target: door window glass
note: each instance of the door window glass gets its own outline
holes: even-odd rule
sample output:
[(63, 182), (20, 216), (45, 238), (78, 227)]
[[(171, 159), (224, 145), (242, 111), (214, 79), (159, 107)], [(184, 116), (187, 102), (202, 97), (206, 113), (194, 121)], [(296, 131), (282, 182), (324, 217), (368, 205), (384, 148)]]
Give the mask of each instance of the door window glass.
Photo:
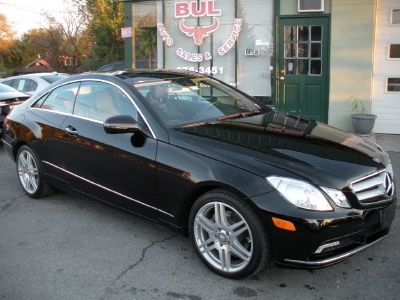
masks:
[[(65, 85), (54, 90), (50, 94), (40, 107), (41, 109), (51, 110), (64, 113), (72, 113), (74, 104), (75, 96), (79, 86), (79, 83), (74, 83), (72, 84)], [(33, 107), (37, 107), (36, 105)]]
[(137, 110), (124, 92), (115, 86), (101, 82), (85, 82), (82, 83), (77, 96), (76, 103), (74, 111), (74, 115), (78, 115), (84, 117), (104, 122), (109, 117), (117, 115), (129, 115), (137, 119)]
[(284, 31), (285, 35), (284, 39), (285, 45), (285, 74), (302, 75), (322, 75), (322, 26), (285, 26)]

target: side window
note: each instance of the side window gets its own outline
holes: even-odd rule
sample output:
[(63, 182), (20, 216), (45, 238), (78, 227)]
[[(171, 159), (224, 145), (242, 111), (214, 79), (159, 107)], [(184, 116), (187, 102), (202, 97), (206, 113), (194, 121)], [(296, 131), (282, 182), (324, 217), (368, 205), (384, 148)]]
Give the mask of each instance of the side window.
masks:
[(50, 94), (41, 106), (42, 110), (43, 109), (51, 110), (64, 113), (72, 113), (74, 105), (75, 96), (77, 91), (78, 91), (79, 83), (74, 83), (72, 84), (65, 85), (54, 90)]
[(13, 80), (5, 80), (7, 81), (3, 81), (2, 83), (12, 87)]
[(20, 79), (18, 83), (18, 87), (16, 88), (20, 91), (25, 92), (28, 90), (29, 82), (31, 80), (27, 79)]
[(82, 83), (77, 96), (74, 114), (103, 122), (108, 118), (115, 115), (130, 115), (136, 119), (137, 119), (137, 111), (130, 99), (126, 96), (124, 92), (115, 86), (101, 82), (85, 82)]
[(27, 92), (31, 92), (36, 90), (38, 86), (37, 82), (33, 80), (29, 80), (29, 86), (27, 90)]
[(19, 81), (21, 80), (15, 79), (11, 81), (11, 85), (9, 85), (18, 90)]

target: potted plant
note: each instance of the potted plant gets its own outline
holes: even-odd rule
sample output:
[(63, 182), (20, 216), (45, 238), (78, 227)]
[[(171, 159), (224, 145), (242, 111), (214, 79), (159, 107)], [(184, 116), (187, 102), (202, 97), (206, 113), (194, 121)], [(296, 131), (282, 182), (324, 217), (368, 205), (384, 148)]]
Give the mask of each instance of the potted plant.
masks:
[(375, 123), (376, 115), (370, 113), (366, 113), (366, 108), (361, 99), (358, 98), (358, 96), (354, 95), (347, 99), (347, 101), (351, 101), (352, 105), (352, 115), (351, 113), (353, 127), (356, 133), (363, 135), (367, 135), (370, 134), (373, 128)]

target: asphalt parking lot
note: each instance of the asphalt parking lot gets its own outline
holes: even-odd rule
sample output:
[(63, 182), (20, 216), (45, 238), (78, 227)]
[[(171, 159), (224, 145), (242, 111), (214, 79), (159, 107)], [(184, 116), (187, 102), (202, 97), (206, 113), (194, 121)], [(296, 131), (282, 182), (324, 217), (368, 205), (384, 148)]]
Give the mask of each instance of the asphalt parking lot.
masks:
[[(397, 214), (389, 238), (342, 263), (323, 269), (313, 271), (278, 269), (273, 264), (254, 277), (245, 280), (235, 281), (222, 278), (209, 271), (198, 259), (188, 239), (150, 223), (144, 219), (91, 199), (59, 193), (44, 199), (34, 200), (25, 195), (18, 181), (15, 165), (5, 153), (0, 141), (0, 299), (152, 299), (262, 299), (400, 299), (400, 203), (397, 204)], [(400, 181), (400, 152), (389, 152), (395, 171), (398, 196)]]

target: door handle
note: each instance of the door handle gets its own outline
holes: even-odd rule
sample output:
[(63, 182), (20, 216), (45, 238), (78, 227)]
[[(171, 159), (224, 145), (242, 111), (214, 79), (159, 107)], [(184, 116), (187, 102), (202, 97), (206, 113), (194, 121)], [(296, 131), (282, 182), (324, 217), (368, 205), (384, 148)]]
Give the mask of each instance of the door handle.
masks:
[(77, 130), (73, 127), (71, 126), (67, 126), (65, 129), (66, 132), (71, 135), (78, 135), (78, 134)]
[(280, 75), (279, 80), (281, 80), (281, 81), (285, 79), (285, 77), (283, 76), (281, 76)]

